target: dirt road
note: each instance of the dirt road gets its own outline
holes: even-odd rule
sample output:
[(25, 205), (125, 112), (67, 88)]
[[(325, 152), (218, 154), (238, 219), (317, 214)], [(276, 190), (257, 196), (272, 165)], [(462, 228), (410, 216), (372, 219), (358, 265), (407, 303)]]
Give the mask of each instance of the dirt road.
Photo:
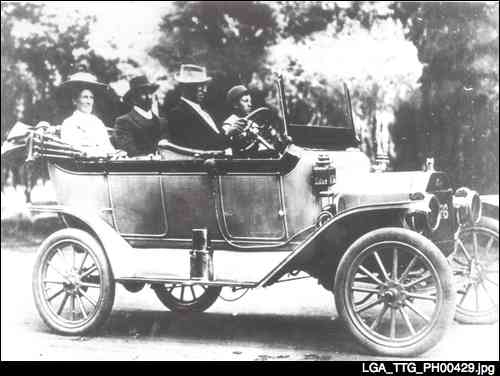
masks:
[[(332, 295), (310, 279), (291, 282), (249, 292), (240, 300), (230, 303), (219, 299), (206, 313), (184, 317), (172, 314), (161, 305), (151, 289), (147, 288), (136, 294), (129, 293), (122, 286), (118, 286), (114, 307), (110, 320), (98, 335), (91, 337), (66, 337), (53, 334), (46, 328), (36, 312), (31, 293), (31, 273), (36, 247), (15, 247), (1, 244), (1, 360), (333, 360), (362, 360), (379, 359), (364, 353), (337, 319)], [(499, 360), (498, 324), (483, 326), (461, 325), (454, 323), (443, 340), (433, 349), (419, 358), (421, 360)]]

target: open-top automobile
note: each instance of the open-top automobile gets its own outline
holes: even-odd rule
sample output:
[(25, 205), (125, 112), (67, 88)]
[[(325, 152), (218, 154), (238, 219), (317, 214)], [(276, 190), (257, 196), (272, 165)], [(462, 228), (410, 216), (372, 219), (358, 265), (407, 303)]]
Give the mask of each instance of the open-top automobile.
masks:
[(66, 228), (56, 231), (41, 244), (33, 271), (33, 292), (38, 311), (47, 326), (62, 334), (79, 335), (94, 331), (105, 322), (112, 310), (116, 284), (121, 283), (128, 291), (137, 292), (148, 284), (167, 308), (181, 314), (205, 311), (215, 302), (224, 287), (234, 292), (270, 286), (278, 282), (292, 280), (305, 273), (334, 294), (336, 311), (356, 339), (373, 353), (395, 356), (412, 356), (427, 351), (441, 339), (454, 316), (462, 322), (490, 322), (498, 319), (498, 225), (481, 219), (481, 200), (477, 193), (464, 187), (454, 191), (447, 174), (433, 170), (405, 172), (370, 172), (370, 161), (358, 148), (348, 89), (344, 84), (339, 96), (337, 121), (329, 127), (289, 125), (282, 82), (278, 80), (279, 116), (267, 108), (256, 109), (247, 117), (260, 126), (246, 130), (249, 137), (265, 146), (267, 152), (241, 158), (235, 150), (192, 150), (162, 139), (155, 155), (132, 158), (87, 158), (84, 153), (65, 143), (42, 127), (30, 129), (24, 141), (29, 160), (45, 159), (57, 196), (58, 206), (33, 206), (34, 211), (56, 213)]

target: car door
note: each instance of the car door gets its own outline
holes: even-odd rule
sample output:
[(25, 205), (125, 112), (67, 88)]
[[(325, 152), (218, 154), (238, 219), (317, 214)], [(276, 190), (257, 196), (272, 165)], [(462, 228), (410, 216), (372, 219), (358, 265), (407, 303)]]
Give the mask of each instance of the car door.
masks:
[(113, 216), (116, 229), (122, 236), (131, 237), (164, 237), (167, 233), (167, 222), (165, 216), (165, 212), (161, 180), (160, 175), (146, 172), (109, 172), (107, 177), (111, 204), (113, 209)]
[(285, 211), (283, 205), (283, 198), (281, 184), (281, 178), (279, 174), (227, 174), (219, 177), (219, 185), (221, 214), (226, 232), (232, 239), (279, 240), (286, 238)]

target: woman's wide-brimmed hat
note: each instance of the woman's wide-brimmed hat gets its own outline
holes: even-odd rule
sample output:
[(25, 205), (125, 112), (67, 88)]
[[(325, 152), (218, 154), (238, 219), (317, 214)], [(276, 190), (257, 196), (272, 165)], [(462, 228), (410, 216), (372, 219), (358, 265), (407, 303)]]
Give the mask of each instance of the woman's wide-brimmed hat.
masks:
[(128, 91), (124, 94), (123, 99), (125, 103), (129, 102), (132, 97), (137, 93), (141, 91), (146, 91), (150, 93), (154, 92), (159, 88), (158, 84), (151, 83), (146, 76), (142, 75), (138, 76), (132, 78), (129, 83), (130, 87)]
[(207, 83), (213, 79), (207, 75), (205, 67), (189, 64), (184, 64), (180, 66), (180, 70), (174, 77), (176, 81), (182, 84), (200, 84)]
[(95, 76), (87, 72), (77, 72), (69, 77), (67, 81), (63, 82), (58, 88), (59, 94), (71, 94), (80, 91), (84, 89), (90, 89), (94, 94), (97, 92), (104, 93), (108, 85), (98, 82)]

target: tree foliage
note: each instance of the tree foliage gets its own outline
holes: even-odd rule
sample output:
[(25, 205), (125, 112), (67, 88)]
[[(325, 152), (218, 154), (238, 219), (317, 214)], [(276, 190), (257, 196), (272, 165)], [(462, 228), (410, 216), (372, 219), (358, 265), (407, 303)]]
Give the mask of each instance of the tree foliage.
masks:
[(256, 70), (261, 66), (265, 48), (273, 43), (276, 37), (276, 23), (271, 9), (267, 4), (245, 1), (229, 2), (219, 2), (176, 2), (175, 10), (164, 17), (160, 27), (164, 33), (163, 37), (159, 44), (153, 48), (151, 54), (173, 71), (178, 69), (181, 64), (191, 63), (206, 65), (211, 72), (224, 75), (235, 81), (248, 80), (252, 72)]
[(359, 135), (364, 141), (365, 150), (373, 159), (379, 152), (390, 153), (394, 169), (420, 168), (427, 157), (434, 157), (439, 168), (450, 172), (456, 184), (472, 185), (481, 191), (498, 191), (498, 4), (491, 3), (357, 2), (279, 1), (262, 3), (252, 2), (176, 2), (175, 11), (165, 16), (162, 26), (163, 38), (152, 52), (170, 70), (177, 70), (181, 63), (195, 63), (207, 66), (215, 76), (225, 78), (214, 83), (217, 88), (212, 94), (220, 99), (229, 85), (238, 81), (269, 92), (268, 72), (273, 71), (285, 72), (289, 92), (292, 121), (331, 125), (332, 84), (340, 80), (347, 81), (350, 85)]
[(301, 1), (277, 1), (274, 5), (280, 26), (280, 36), (283, 38), (292, 38), (298, 42), (316, 32), (322, 31), (334, 24), (335, 32), (341, 32), (344, 28), (345, 24), (351, 20), (358, 20), (363, 28), (369, 29), (375, 21), (390, 18), (392, 11), (390, 10), (389, 3), (377, 2), (362, 2), (312, 1), (303, 2)]
[[(456, 185), (470, 185), (482, 192), (498, 192), (498, 3), (357, 2), (289, 1), (266, 2), (240, 1), (192, 2), (180, 1), (174, 3), (160, 23), (161, 38), (149, 53), (171, 72), (176, 72), (181, 64), (193, 63), (205, 66), (214, 79), (209, 90), (209, 110), (219, 119), (226, 115), (225, 92), (233, 84), (246, 83), (257, 95), (258, 104), (272, 101), (271, 71), (284, 72), (290, 103), (291, 121), (327, 125), (333, 122), (332, 103), (338, 93), (332, 90), (333, 82), (346, 81), (350, 87), (358, 133), (368, 154), (373, 158), (382, 151), (391, 154), (393, 169), (419, 169), (427, 157), (435, 156), (437, 168), (450, 172)], [(83, 61), (101, 81), (112, 82), (121, 76), (118, 61), (102, 58), (89, 46), (88, 35), (94, 19), (76, 13), (61, 23), (40, 3), (2, 3), (2, 137), (17, 118), (32, 122), (56, 119), (56, 107), (53, 101), (55, 87)]]
[(102, 81), (107, 82), (116, 80), (120, 72), (116, 66), (117, 60), (108, 60), (96, 54), (90, 47), (88, 41), (90, 26), (95, 20), (91, 17), (76, 13), (69, 16), (63, 23), (47, 10), (43, 4), (35, 3), (2, 3), (2, 85), (14, 81), (13, 85), (2, 91), (2, 103), (7, 105), (2, 107), (2, 138), (13, 123), (12, 120), (23, 120), (29, 123), (35, 123), (41, 120), (52, 122), (59, 122), (62, 116), (56, 102), (56, 87), (71, 74), (75, 72), (79, 64), (83, 64)]
[[(173, 72), (178, 71), (181, 64), (196, 64), (206, 66), (214, 80), (209, 88), (209, 101), (207, 105), (216, 118), (220, 119), (226, 115), (225, 103), (220, 101), (230, 87), (236, 84), (248, 82), (253, 72), (257, 71), (262, 68), (266, 47), (275, 43), (277, 26), (272, 9), (268, 4), (248, 1), (242, 1), (188, 2), (180, 1), (175, 3), (173, 11), (165, 15), (160, 26), (163, 35), (158, 44), (151, 51), (151, 55), (156, 58), (168, 69)], [(175, 102), (175, 94), (170, 96)]]
[(422, 162), (426, 156), (434, 156), (438, 168), (451, 172), (456, 185), (470, 185), (482, 192), (498, 192), (498, 103), (499, 99), (498, 78), (498, 15), (498, 3), (444, 3), (398, 3), (394, 5), (395, 13), (408, 27), (408, 37), (418, 48), (419, 58), (425, 65), (421, 79), (421, 103), (417, 106), (407, 106), (402, 119), (408, 120), (410, 114), (420, 120), (416, 123), (402, 121), (398, 123), (395, 132), (400, 149), (408, 147), (417, 153), (407, 155), (398, 161), (403, 166)]
[(351, 89), (352, 99), (358, 134), (363, 143), (364, 149), (372, 159), (378, 154), (387, 154), (391, 152), (389, 139), (385, 130), (392, 121), (394, 112), (400, 103), (408, 99), (418, 88), (418, 80), (421, 74), (422, 66), (418, 59), (416, 47), (406, 39), (401, 25), (391, 18), (373, 18), (373, 22), (368, 29), (363, 25), (361, 19), (349, 19), (342, 21), (342, 30), (338, 31), (338, 26), (334, 21), (325, 30), (316, 31), (299, 41), (291, 37), (284, 39), (277, 45), (269, 49), (268, 64), (275, 69), (284, 72), (287, 78), (287, 84), (296, 87), (298, 100), (292, 100), (292, 110), (296, 102), (302, 108), (301, 115), (292, 117), (295, 121), (317, 125), (335, 125), (330, 110), (336, 98), (332, 88), (339, 87), (339, 83), (346, 82)]
[[(332, 41), (338, 42), (355, 34), (367, 41), (373, 37), (365, 35), (372, 25), (390, 21), (391, 11), (387, 4), (363, 2), (311, 2), (281, 1), (260, 3), (256, 2), (175, 2), (175, 11), (165, 16), (161, 28), (164, 34), (158, 45), (152, 50), (152, 54), (171, 70), (177, 70), (181, 63), (194, 63), (206, 66), (215, 77), (210, 98), (215, 98), (210, 109), (218, 115), (224, 113), (224, 103), (220, 100), (230, 86), (236, 83), (247, 83), (256, 94), (259, 105), (265, 97), (268, 103), (273, 100), (269, 73), (275, 71), (286, 74), (291, 97), (291, 120), (295, 122), (322, 124), (332, 124), (334, 112), (332, 106), (335, 93), (328, 88), (342, 79), (353, 81), (357, 79), (353, 96), (358, 99), (361, 116), (372, 128), (374, 115), (381, 95), (389, 93), (391, 89), (385, 84), (389, 81), (402, 81), (405, 86), (408, 81), (399, 77), (378, 77), (377, 66), (373, 65), (361, 74), (341, 77), (344, 72), (336, 72), (338, 59), (349, 66), (356, 57), (351, 55), (352, 46), (361, 40), (353, 40), (351, 46), (347, 43), (337, 43), (332, 47)], [(377, 93), (378, 99), (371, 100), (372, 93)], [(391, 59), (396, 52), (392, 52), (387, 60)]]
[[(42, 3), (17, 2), (1, 2), (1, 130), (2, 142), (15, 122), (19, 120), (33, 125), (42, 120), (58, 125), (71, 109), (70, 99), (58, 97), (56, 88), (60, 83), (77, 70), (77, 65), (83, 64), (103, 82), (115, 81), (120, 73), (116, 65), (117, 60), (108, 60), (97, 54), (89, 47), (88, 38), (90, 26), (95, 20), (91, 17), (83, 17), (77, 13), (71, 14), (64, 20), (48, 11)], [(2, 188), (8, 168), (13, 168), (14, 180), (23, 182), (28, 186), (35, 182), (35, 178), (43, 172), (42, 165), (37, 165), (33, 175), (18, 167), (2, 165)], [(109, 111), (102, 106), (97, 109), (104, 121), (111, 120)], [(29, 196), (29, 186), (26, 194)]]

